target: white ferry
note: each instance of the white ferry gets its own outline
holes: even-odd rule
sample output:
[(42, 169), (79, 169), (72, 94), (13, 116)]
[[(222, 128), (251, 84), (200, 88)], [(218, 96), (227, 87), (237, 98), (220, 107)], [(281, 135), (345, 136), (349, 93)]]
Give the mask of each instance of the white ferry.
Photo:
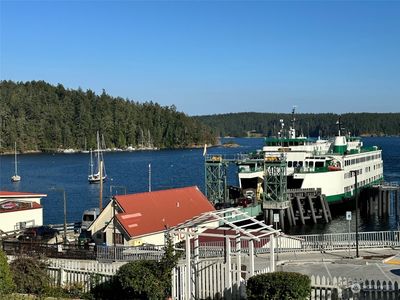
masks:
[(287, 165), (286, 173), (288, 189), (321, 188), (321, 194), (325, 194), (328, 204), (343, 202), (353, 196), (355, 188), (355, 174), (357, 174), (357, 184), (360, 189), (383, 181), (383, 170), (382, 151), (377, 146), (369, 147), (364, 147), (360, 138), (342, 136), (340, 120), (338, 124), (339, 128), (337, 136), (331, 140), (311, 139), (300, 136), (296, 137), (293, 117), (293, 125), (289, 130), (289, 136), (283, 136), (281, 131), (277, 138), (265, 138), (266, 144), (258, 154), (260, 160), (255, 160), (251, 163), (239, 164), (239, 183), (244, 192), (252, 189), (256, 194), (258, 200), (263, 190), (263, 161), (273, 157), (279, 157), (284, 154)]
[[(355, 174), (357, 174), (357, 185), (359, 189), (379, 183), (383, 181), (383, 169), (382, 150), (376, 146), (368, 147), (364, 147), (360, 138), (342, 136), (340, 129), (328, 152), (323, 155), (308, 155), (303, 162), (301, 167), (296, 168), (293, 174), (288, 175), (288, 188), (321, 188), (321, 193), (325, 194), (327, 202), (331, 204), (345, 201), (353, 196), (355, 189)], [(290, 160), (286, 162), (290, 165)]]
[(265, 138), (265, 145), (262, 150), (252, 155), (255, 158), (260, 158), (260, 161), (244, 162), (243, 164), (239, 164), (239, 182), (240, 186), (244, 191), (249, 189), (256, 193), (258, 200), (262, 190), (264, 173), (262, 160), (268, 157), (279, 157), (284, 153), (287, 163), (286, 175), (293, 175), (296, 169), (303, 167), (306, 157), (313, 155), (322, 155), (327, 154), (333, 141), (319, 138), (308, 138), (300, 134), (298, 137), (295, 127), (296, 118), (295, 117), (295, 106), (292, 111), (292, 116), (291, 125), (287, 131), (283, 120), (280, 120), (281, 129), (279, 131), (277, 137), (269, 137)]

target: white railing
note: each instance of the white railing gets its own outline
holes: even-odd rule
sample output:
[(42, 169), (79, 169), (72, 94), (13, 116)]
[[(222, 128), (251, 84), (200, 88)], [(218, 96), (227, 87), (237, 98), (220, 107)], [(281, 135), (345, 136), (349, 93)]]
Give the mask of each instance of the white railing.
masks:
[[(350, 233), (322, 234), (305, 235), (281, 236), (276, 239), (276, 245), (275, 252), (281, 253), (296, 252), (328, 251), (354, 249), (356, 248), (356, 233), (352, 232)], [(374, 232), (358, 232), (359, 244), (359, 249), (374, 248), (393, 248), (400, 247), (400, 231), (378, 231)], [(215, 257), (224, 257), (225, 242), (221, 241), (210, 242), (200, 243), (199, 247), (200, 253), (200, 257), (204, 258)], [(269, 238), (262, 238), (261, 241), (255, 243), (254, 247), (257, 254), (269, 253), (270, 249), (269, 244)], [(241, 240), (241, 253), (248, 253), (248, 241)], [(236, 251), (236, 245), (235, 241), (231, 240), (231, 247), (232, 251)]]
[(145, 246), (141, 247), (123, 246), (97, 246), (97, 250), (96, 259), (99, 261), (123, 261), (146, 260), (160, 260), (164, 253), (163, 246)]
[[(313, 251), (328, 251), (349, 249), (354, 249), (356, 246), (356, 233), (353, 232), (349, 233), (324, 234), (306, 235), (297, 235), (296, 237), (303, 241), (300, 251), (304, 252)], [(358, 233), (358, 237), (359, 249), (368, 248), (392, 248), (400, 246), (400, 231), (378, 231), (376, 232), (362, 232)]]

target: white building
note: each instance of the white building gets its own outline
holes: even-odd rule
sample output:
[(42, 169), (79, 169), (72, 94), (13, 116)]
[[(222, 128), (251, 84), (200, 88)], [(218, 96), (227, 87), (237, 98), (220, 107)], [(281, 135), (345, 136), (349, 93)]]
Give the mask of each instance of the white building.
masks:
[(0, 233), (5, 232), (12, 231), (27, 227), (43, 225), (43, 208), (41, 205), (41, 198), (46, 197), (46, 194), (40, 194), (21, 192), (0, 191)]

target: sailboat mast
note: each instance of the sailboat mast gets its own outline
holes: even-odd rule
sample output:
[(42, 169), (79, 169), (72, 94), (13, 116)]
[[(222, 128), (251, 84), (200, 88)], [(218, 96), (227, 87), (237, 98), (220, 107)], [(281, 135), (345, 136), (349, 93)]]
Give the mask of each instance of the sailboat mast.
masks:
[(90, 151), (90, 175), (93, 175), (93, 152), (91, 148)]
[(17, 169), (17, 146), (15, 141), (15, 175), (17, 175), (18, 174)]
[(97, 162), (98, 174), (100, 171), (100, 142), (99, 133), (97, 130)]

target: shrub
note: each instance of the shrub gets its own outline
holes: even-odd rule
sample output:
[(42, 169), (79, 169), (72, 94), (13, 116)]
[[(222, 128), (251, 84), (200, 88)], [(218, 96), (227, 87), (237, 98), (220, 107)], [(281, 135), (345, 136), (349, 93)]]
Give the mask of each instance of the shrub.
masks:
[(43, 295), (48, 291), (49, 287), (49, 277), (46, 271), (46, 264), (38, 259), (30, 257), (20, 257), (11, 262), (11, 269), (13, 276), (14, 281), (16, 285), (16, 291), (20, 293), (26, 293), (30, 294)]
[(162, 280), (159, 264), (155, 261), (134, 261), (121, 266), (116, 275), (116, 280), (122, 289), (123, 299), (162, 299), (164, 296), (165, 284)]
[(299, 300), (308, 299), (311, 291), (311, 281), (308, 276), (292, 272), (276, 272), (257, 275), (250, 278), (247, 283), (247, 295), (249, 300), (261, 299), (272, 300)]
[(9, 294), (13, 292), (15, 286), (13, 281), (12, 276), (9, 265), (8, 264), (7, 259), (4, 253), (0, 249), (0, 295), (5, 295)]

